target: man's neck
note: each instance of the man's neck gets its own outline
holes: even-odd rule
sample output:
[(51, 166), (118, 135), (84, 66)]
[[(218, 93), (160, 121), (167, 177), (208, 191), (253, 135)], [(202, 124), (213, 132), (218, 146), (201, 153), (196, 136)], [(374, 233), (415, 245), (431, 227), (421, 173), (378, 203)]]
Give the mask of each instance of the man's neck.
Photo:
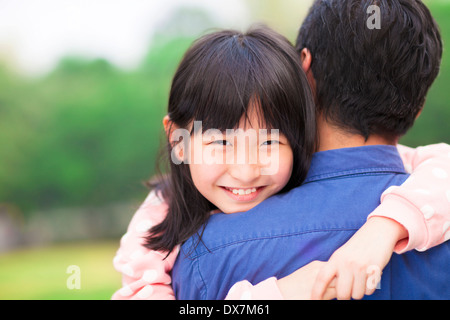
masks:
[(372, 135), (366, 140), (363, 136), (356, 134), (349, 133), (342, 129), (327, 122), (321, 118), (318, 121), (319, 142), (319, 146), (318, 151), (324, 151), (345, 148), (357, 147), (373, 145), (396, 145), (397, 141), (393, 142), (386, 139), (380, 136)]

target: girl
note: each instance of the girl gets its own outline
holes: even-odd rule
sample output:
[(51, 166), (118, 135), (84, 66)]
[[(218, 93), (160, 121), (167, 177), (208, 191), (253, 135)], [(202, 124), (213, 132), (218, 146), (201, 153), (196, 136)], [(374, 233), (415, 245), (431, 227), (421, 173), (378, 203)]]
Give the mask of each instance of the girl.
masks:
[[(195, 234), (201, 232), (210, 215), (217, 211), (231, 214), (248, 210), (275, 194), (286, 192), (300, 185), (305, 178), (316, 146), (315, 109), (311, 91), (295, 50), (285, 38), (267, 28), (258, 27), (245, 34), (233, 31), (221, 31), (201, 37), (186, 53), (174, 77), (170, 94), (168, 113), (163, 122), (168, 139), (169, 174), (153, 185), (154, 189), (133, 218), (113, 263), (123, 275), (124, 287), (114, 294), (113, 299), (165, 299), (174, 298), (171, 286), (170, 272), (178, 252), (178, 246)], [(228, 299), (236, 299), (247, 289), (258, 293), (252, 296), (268, 299), (277, 298), (304, 297), (281, 280), (269, 279), (254, 287), (247, 282), (238, 283), (229, 294)], [(427, 229), (428, 221), (418, 230), (408, 227), (412, 225), (398, 218), (399, 224), (390, 219), (368, 220), (368, 226), (357, 237), (364, 238), (376, 233), (382, 225), (389, 225), (402, 230), (401, 223), (408, 229), (410, 239), (423, 230), (437, 233), (434, 228)], [(373, 251), (379, 261), (389, 257), (398, 241), (405, 240), (400, 231), (378, 251)], [(322, 265), (315, 264), (294, 275), (295, 279), (306, 283), (311, 274), (316, 274)], [(418, 198), (412, 194), (416, 184), (399, 188), (404, 198), (420, 205)], [(437, 160), (447, 146), (425, 149)], [(425, 245), (430, 247), (446, 240), (443, 234)], [(389, 216), (378, 209), (377, 216)], [(359, 262), (363, 265), (369, 259), (361, 258)], [(383, 221), (373, 227), (372, 221)], [(327, 297), (335, 297), (332, 289)], [(243, 154), (243, 161), (238, 161)], [(330, 283), (324, 280), (325, 286)]]
[[(163, 121), (170, 140), (169, 153), (171, 157), (169, 179), (156, 187), (169, 204), (169, 211), (165, 220), (150, 230), (146, 245), (149, 249), (170, 251), (196, 233), (207, 220), (212, 210), (219, 209), (227, 214), (248, 210), (273, 194), (286, 191), (300, 185), (306, 176), (315, 147), (316, 127), (314, 104), (306, 78), (289, 43), (281, 39), (269, 30), (260, 28), (251, 31), (247, 37), (232, 31), (223, 31), (207, 35), (197, 41), (186, 54), (174, 77), (169, 98), (168, 117)], [(229, 162), (235, 164), (231, 169), (235, 170), (237, 175), (245, 175), (246, 169), (259, 172), (261, 164), (255, 162), (252, 168), (236, 164), (240, 158), (245, 157), (244, 143), (235, 146), (245, 135), (249, 136), (249, 153), (277, 160), (278, 172), (272, 175), (265, 175), (257, 182), (254, 200), (236, 204), (233, 200), (228, 201), (224, 194), (233, 194), (232, 187), (239, 192), (238, 185), (226, 176)], [(177, 142), (178, 136), (186, 131), (190, 133), (189, 137), (181, 136), (189, 141)], [(272, 140), (272, 129), (279, 130), (279, 140)], [(214, 159), (207, 160), (206, 155), (213, 155)]]

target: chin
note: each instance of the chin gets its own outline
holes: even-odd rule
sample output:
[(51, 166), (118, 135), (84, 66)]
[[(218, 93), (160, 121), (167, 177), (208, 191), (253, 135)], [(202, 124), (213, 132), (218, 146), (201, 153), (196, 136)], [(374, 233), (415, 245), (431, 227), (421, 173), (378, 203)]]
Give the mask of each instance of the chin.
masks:
[(259, 204), (260, 202), (256, 203), (255, 203), (244, 205), (244, 204), (237, 206), (233, 206), (231, 209), (230, 207), (224, 208), (219, 208), (220, 211), (226, 214), (231, 214), (243, 212), (250, 210)]

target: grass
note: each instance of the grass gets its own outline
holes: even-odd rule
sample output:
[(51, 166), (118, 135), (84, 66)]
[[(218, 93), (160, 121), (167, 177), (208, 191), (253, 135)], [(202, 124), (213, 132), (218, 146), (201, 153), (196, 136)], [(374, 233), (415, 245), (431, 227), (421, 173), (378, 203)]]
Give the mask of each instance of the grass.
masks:
[[(6, 254), (0, 255), (0, 300), (79, 300), (83, 299), (90, 300), (109, 300), (116, 289), (120, 288), (121, 282), (120, 274), (112, 267), (112, 260), (118, 247), (118, 240), (108, 242), (86, 243), (72, 243), (40, 248), (26, 249)], [(67, 273), (67, 268), (72, 265), (78, 266), (80, 271), (80, 289), (68, 289), (67, 280), (72, 274)]]

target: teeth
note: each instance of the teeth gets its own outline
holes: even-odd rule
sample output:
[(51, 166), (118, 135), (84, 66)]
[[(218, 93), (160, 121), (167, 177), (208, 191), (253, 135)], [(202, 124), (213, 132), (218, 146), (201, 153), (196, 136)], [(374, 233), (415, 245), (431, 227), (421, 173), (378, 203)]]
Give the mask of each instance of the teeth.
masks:
[(256, 192), (257, 189), (256, 188), (246, 189), (236, 189), (226, 188), (229, 190), (233, 192), (233, 194), (238, 195), (247, 195), (251, 193)]

